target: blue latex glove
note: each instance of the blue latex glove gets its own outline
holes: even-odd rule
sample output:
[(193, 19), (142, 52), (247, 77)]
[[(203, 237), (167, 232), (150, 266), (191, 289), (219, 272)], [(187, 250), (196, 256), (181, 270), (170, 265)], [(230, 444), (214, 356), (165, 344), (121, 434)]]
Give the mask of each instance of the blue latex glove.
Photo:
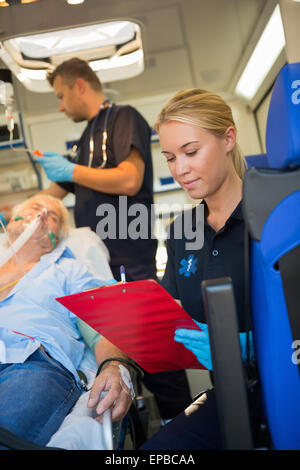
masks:
[[(201, 329), (202, 331), (186, 329), (176, 329), (175, 334), (174, 341), (180, 342), (196, 356), (199, 362), (205, 366), (208, 370), (212, 370), (212, 364), (209, 340), (208, 329), (207, 324), (195, 322)], [(247, 355), (247, 334), (244, 332), (239, 334), (241, 347), (242, 358), (245, 362)], [(253, 346), (252, 331), (249, 335), (250, 353), (250, 359), (253, 359), (254, 355)]]
[[(242, 357), (243, 361), (246, 361), (247, 357), (247, 333), (245, 332), (239, 334), (241, 349)], [(250, 360), (253, 360), (254, 358), (254, 353), (253, 338), (252, 331), (250, 331), (249, 334), (249, 356)]]
[(75, 164), (69, 161), (61, 155), (57, 153), (53, 152), (45, 152), (42, 157), (38, 157), (37, 161), (42, 165), (49, 179), (55, 182), (73, 182), (73, 172)]
[(200, 363), (205, 366), (208, 370), (212, 370), (212, 365), (210, 349), (208, 330), (207, 324), (194, 322), (200, 327), (202, 331), (195, 330), (189, 329), (176, 329), (175, 333), (174, 340), (181, 343), (188, 349), (194, 353)]
[(4, 226), (5, 224), (6, 226), (6, 221), (4, 216), (4, 212), (0, 212), (0, 218)]

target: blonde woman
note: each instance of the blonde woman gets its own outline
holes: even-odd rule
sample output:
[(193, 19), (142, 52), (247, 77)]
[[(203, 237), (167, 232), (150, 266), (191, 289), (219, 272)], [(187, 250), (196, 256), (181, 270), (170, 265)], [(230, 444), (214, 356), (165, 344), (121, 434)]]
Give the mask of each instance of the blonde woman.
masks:
[[(244, 223), (241, 206), (242, 182), (246, 164), (240, 153), (236, 142), (237, 132), (230, 107), (221, 97), (209, 91), (198, 89), (192, 89), (179, 92), (168, 102), (158, 116), (155, 128), (159, 135), (162, 153), (166, 159), (172, 176), (191, 197), (203, 201), (188, 214), (180, 216), (171, 227), (169, 240), (167, 244), (168, 260), (162, 284), (171, 295), (180, 302), (185, 309), (200, 326), (202, 331), (178, 329), (175, 334), (175, 340), (181, 342), (196, 355), (197, 359), (210, 370), (212, 369), (209, 342), (201, 291), (201, 281), (226, 276), (232, 277), (236, 300), (242, 350), (245, 358), (246, 342), (246, 320), (244, 310), (244, 261), (243, 257), (244, 243)], [(218, 449), (222, 446), (219, 430), (214, 391), (210, 390), (190, 406), (186, 412), (180, 414), (144, 445), (142, 449)], [(186, 235), (188, 220), (192, 226), (190, 232), (200, 239), (202, 230), (202, 245), (193, 247)], [(197, 219), (198, 208), (202, 209), (203, 220)]]

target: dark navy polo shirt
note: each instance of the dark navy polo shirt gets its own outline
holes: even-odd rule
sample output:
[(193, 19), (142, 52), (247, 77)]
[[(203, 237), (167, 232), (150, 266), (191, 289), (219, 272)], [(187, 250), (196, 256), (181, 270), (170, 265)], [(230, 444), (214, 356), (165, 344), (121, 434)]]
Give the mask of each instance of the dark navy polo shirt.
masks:
[[(240, 202), (226, 222), (223, 228), (216, 232), (206, 221), (207, 209), (205, 202), (201, 202), (204, 206), (204, 242), (202, 248), (195, 250), (186, 250), (186, 243), (192, 241), (186, 239), (183, 232), (181, 239), (174, 239), (174, 222), (170, 228), (169, 238), (167, 242), (168, 260), (165, 273), (162, 282), (163, 287), (175, 298), (181, 300), (182, 305), (192, 318), (201, 322), (206, 322), (201, 287), (201, 281), (224, 277), (232, 277), (233, 286), (236, 303), (239, 326), (240, 331), (245, 331), (246, 327), (244, 300), (245, 296), (244, 267), (244, 236), (245, 226), (242, 213), (242, 203)], [(181, 220), (182, 225), (184, 215), (180, 215)], [(194, 221), (195, 207), (192, 216)], [(196, 230), (196, 226), (192, 227)]]
[[(97, 226), (103, 219), (107, 220), (107, 213), (99, 215), (96, 210), (102, 205), (109, 208), (116, 214), (112, 225), (114, 229), (110, 234), (108, 226), (106, 230), (108, 236), (102, 239), (110, 252), (110, 266), (145, 264), (154, 262), (157, 245), (157, 240), (153, 237), (152, 222), (153, 188), (153, 174), (151, 150), (151, 130), (148, 124), (139, 112), (134, 108), (128, 105), (112, 105), (108, 121), (107, 156), (107, 163), (104, 169), (115, 168), (128, 157), (133, 146), (140, 152), (145, 163), (145, 168), (143, 182), (139, 192), (134, 196), (128, 196), (124, 203), (125, 209), (120, 206), (119, 195), (106, 193), (89, 188), (76, 183), (57, 183), (68, 191), (72, 192), (76, 195), (74, 214), (76, 227), (90, 226), (93, 231), (97, 232)], [(87, 166), (89, 157), (89, 146), (90, 134), (93, 122), (95, 120), (94, 133), (94, 157), (92, 167), (97, 168), (102, 162), (102, 137), (105, 115), (109, 110), (106, 109), (89, 122), (81, 137), (78, 145), (79, 153), (78, 164)], [(139, 207), (140, 204), (143, 208), (147, 218), (146, 222), (147, 227), (137, 227), (136, 232), (146, 234), (135, 239), (129, 236), (127, 229), (139, 214), (130, 210)], [(119, 218), (120, 210), (124, 210), (125, 222), (127, 226), (119, 230)]]

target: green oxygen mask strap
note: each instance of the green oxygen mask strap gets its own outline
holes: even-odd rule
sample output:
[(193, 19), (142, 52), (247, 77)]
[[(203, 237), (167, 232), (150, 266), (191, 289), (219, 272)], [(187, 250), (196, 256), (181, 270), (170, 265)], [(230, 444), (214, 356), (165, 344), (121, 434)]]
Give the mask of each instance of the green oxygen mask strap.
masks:
[(57, 242), (59, 239), (60, 238), (51, 232), (48, 232), (49, 237), (52, 243), (54, 249), (55, 249), (57, 245)]

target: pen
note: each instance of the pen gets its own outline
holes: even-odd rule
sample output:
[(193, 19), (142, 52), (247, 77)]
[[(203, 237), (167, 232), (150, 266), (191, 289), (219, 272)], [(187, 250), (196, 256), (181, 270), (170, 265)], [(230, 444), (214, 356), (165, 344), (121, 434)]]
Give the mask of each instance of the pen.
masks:
[(120, 265), (120, 270), (121, 282), (123, 283), (127, 282), (126, 281), (125, 269), (123, 265), (121, 267)]

